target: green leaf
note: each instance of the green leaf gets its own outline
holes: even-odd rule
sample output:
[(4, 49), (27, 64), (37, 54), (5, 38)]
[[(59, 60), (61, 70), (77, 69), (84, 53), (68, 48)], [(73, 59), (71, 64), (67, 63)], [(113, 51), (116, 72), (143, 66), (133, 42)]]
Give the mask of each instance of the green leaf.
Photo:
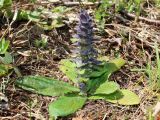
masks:
[(108, 75), (109, 75), (114, 72), (118, 70), (125, 64), (125, 60), (124, 60), (121, 58), (117, 59), (115, 59), (109, 62), (105, 62), (104, 65), (98, 66), (97, 65), (96, 70), (91, 72), (91, 74), (87, 75), (91, 78), (94, 77), (98, 77), (104, 74), (104, 73), (108, 73)]
[(111, 61), (108, 63), (106, 63), (106, 66), (105, 66), (108, 71), (108, 73), (112, 73), (118, 70), (125, 64), (125, 60), (121, 58), (117, 58), (119, 59), (115, 59)]
[(91, 78), (96, 78), (101, 76), (107, 71), (102, 70), (104, 71), (96, 71), (90, 72), (92, 73), (87, 76)]
[(71, 80), (75, 83), (77, 83), (77, 75), (78, 73), (76, 69), (76, 64), (72, 62), (70, 62), (72, 61), (68, 59), (65, 59), (61, 60), (59, 64), (60, 64), (59, 69)]
[(94, 94), (110, 94), (118, 90), (119, 89), (119, 85), (117, 83), (113, 82), (106, 82), (102, 84), (98, 87), (100, 88), (97, 88)]
[(59, 98), (57, 98), (59, 99), (53, 102), (49, 105), (49, 112), (50, 116), (54, 116), (55, 118), (59, 116), (66, 116), (75, 112), (79, 109), (82, 108), (85, 103), (85, 102), (87, 98), (85, 96), (81, 96), (75, 95), (77, 96), (71, 95), (73, 96), (63, 96)]
[(51, 24), (52, 25), (48, 25), (48, 23), (46, 22), (39, 22), (39, 24), (38, 25), (45, 30), (52, 30), (54, 28), (59, 28), (64, 26), (65, 25), (62, 20), (61, 18), (56, 18), (58, 19), (54, 19)]
[[(99, 69), (99, 72), (97, 72), (97, 75), (94, 71), (94, 75), (95, 74), (93, 77), (91, 74), (90, 77), (91, 77), (89, 81), (87, 81), (87, 88), (90, 94), (91, 92), (91, 94), (94, 93), (95, 89), (97, 89), (100, 85), (106, 81), (108, 81), (109, 76), (114, 72), (118, 70), (125, 64), (125, 60), (121, 58), (119, 58), (114, 60), (113, 60), (109, 62), (106, 62), (103, 67), (104, 68)], [(96, 77), (95, 77), (96, 75), (98, 76)]]
[(105, 67), (105, 65), (101, 65), (99, 66), (95, 66), (92, 71), (88, 72), (87, 70), (87, 73), (86, 73), (89, 78), (95, 78), (99, 77), (108, 71), (107, 70)]
[(36, 10), (32, 12), (29, 12), (28, 15), (28, 19), (35, 22), (39, 22), (40, 20), (41, 11)]
[(30, 11), (29, 10), (20, 10), (18, 11), (17, 20), (29, 20), (28, 16), (29, 17), (28, 15), (30, 14)]
[[(107, 101), (113, 103), (117, 103), (123, 105), (135, 105), (140, 103), (140, 99), (139, 98), (135, 93), (131, 91), (126, 89), (124, 89), (120, 90), (120, 91), (115, 93), (110, 96), (106, 96), (105, 99)], [(117, 96), (121, 96), (119, 95), (123, 95), (123, 97), (119, 98), (115, 97)]]
[(89, 94), (94, 94), (95, 90), (103, 83), (108, 80), (109, 75), (110, 74), (106, 73), (101, 76), (96, 78), (92, 78), (88, 81), (87, 82), (87, 90)]
[(79, 92), (79, 89), (74, 87), (67, 83), (54, 79), (46, 77), (40, 76), (26, 76), (17, 80), (16, 81), (16, 85), (17, 85), (22, 88), (29, 91), (44, 95), (53, 96), (58, 96), (63, 95), (67, 93), (75, 92)]
[(103, 99), (107, 101), (112, 103), (116, 103), (122, 105), (135, 105), (140, 103), (140, 99), (135, 93), (131, 91), (126, 89), (121, 89), (123, 90), (119, 90), (113, 93), (106, 95), (102, 94), (94, 95), (88, 98), (94, 100), (99, 99)]
[(123, 95), (123, 97), (117, 100), (112, 100), (107, 98), (106, 101), (112, 102), (113, 103), (117, 103), (123, 105), (135, 105), (140, 103), (140, 99), (135, 93), (131, 91), (126, 89), (122, 89), (121, 91)]
[(9, 46), (9, 44), (10, 42), (5, 40), (3, 37), (0, 42), (0, 54), (4, 54), (7, 50)]

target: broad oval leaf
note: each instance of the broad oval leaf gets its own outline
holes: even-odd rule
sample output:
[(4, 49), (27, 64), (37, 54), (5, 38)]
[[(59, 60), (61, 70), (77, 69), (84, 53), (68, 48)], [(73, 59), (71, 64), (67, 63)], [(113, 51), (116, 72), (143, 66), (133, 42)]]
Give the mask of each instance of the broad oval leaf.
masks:
[(113, 82), (106, 82), (102, 84), (101, 84), (96, 90), (94, 94), (110, 94), (118, 90), (119, 89), (119, 85), (117, 83)]
[(120, 90), (120, 91), (123, 96), (124, 97), (122, 97), (119, 99), (115, 98), (117, 99), (112, 99), (119, 94), (121, 93), (117, 93), (113, 95), (113, 96), (109, 98), (110, 97), (106, 97), (105, 100), (109, 102), (116, 103), (123, 105), (135, 105), (140, 103), (140, 99), (135, 93), (131, 91), (126, 89), (124, 89)]
[(79, 109), (82, 108), (85, 103), (85, 101), (88, 99), (84, 96), (80, 96), (76, 95), (77, 96), (62, 96), (58, 98), (59, 99), (55, 101), (51, 103), (50, 102), (49, 108), (49, 112), (50, 116), (54, 116), (55, 118), (59, 116), (66, 116), (75, 112)]
[(62, 81), (61, 81), (54, 79), (46, 77), (40, 76), (26, 76), (22, 78), (16, 80), (16, 85), (17, 85), (22, 88), (29, 91), (44, 95), (53, 96), (58, 96), (63, 95), (67, 93), (75, 92), (79, 92), (79, 89), (69, 84)]
[(77, 83), (77, 75), (78, 73), (76, 69), (76, 64), (72, 62), (68, 59), (64, 59), (62, 60), (61, 60), (59, 64), (60, 64), (59, 67), (60, 70), (71, 80), (75, 83)]
[(102, 94), (104, 95), (100, 94), (94, 95), (89, 97), (89, 99), (95, 100), (99, 99), (103, 99), (107, 101), (112, 103), (116, 103), (122, 105), (135, 105), (140, 103), (140, 99), (135, 93), (131, 91), (126, 89), (121, 89), (123, 90), (117, 90), (116, 92), (106, 95)]

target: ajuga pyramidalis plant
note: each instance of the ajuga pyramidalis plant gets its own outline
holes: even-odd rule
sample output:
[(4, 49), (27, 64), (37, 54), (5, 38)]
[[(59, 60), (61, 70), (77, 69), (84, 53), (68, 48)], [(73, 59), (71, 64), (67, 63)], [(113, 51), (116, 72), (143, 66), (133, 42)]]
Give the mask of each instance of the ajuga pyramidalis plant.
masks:
[[(94, 48), (94, 40), (93, 31), (92, 20), (87, 11), (81, 9), (79, 17), (79, 23), (77, 27), (77, 36), (78, 40), (76, 43), (76, 55), (73, 61), (70, 59), (61, 60), (60, 65), (60, 70), (65, 73), (67, 77), (71, 79), (76, 85), (78, 81), (79, 87), (71, 85), (68, 83), (51, 78), (40, 76), (26, 76), (17, 80), (15, 84), (24, 89), (40, 94), (50, 96), (59, 96), (59, 98), (49, 104), (49, 111), (50, 117), (55, 119), (60, 116), (66, 116), (75, 112), (79, 109), (83, 107), (87, 99), (103, 99), (110, 102), (117, 103), (125, 105), (130, 105), (139, 104), (139, 99), (133, 92), (126, 90), (121, 90), (116, 82), (108, 81), (109, 76), (114, 72), (120, 69), (126, 62), (121, 58), (108, 62), (105, 61), (103, 62), (97, 60), (97, 52)], [(132, 99), (128, 100), (131, 95)], [(73, 62), (75, 60), (76, 64)]]

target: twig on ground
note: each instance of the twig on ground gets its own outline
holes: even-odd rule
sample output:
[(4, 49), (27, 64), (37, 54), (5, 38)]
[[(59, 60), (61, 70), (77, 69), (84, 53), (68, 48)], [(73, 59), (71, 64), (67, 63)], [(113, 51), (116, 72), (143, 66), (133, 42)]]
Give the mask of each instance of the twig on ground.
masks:
[[(135, 39), (141, 42), (146, 44), (142, 44), (149, 47), (153, 49), (155, 49), (154, 42), (153, 41), (151, 42), (147, 41), (149, 40), (144, 40), (144, 37), (143, 39), (137, 35), (137, 31), (127, 26), (125, 26), (118, 24), (105, 24), (108, 26), (114, 26), (118, 33), (123, 30), (126, 34), (129, 30), (130, 31), (132, 32), (131, 36), (135, 38), (137, 38)], [(158, 49), (159, 50), (160, 52), (160, 49)], [(158, 42), (158, 39), (157, 40)]]
[[(146, 23), (150, 25), (153, 25), (160, 26), (160, 20), (155, 20), (143, 17), (139, 16), (138, 20)], [(120, 12), (122, 15), (127, 17), (131, 19), (135, 19), (136, 17), (136, 15), (129, 13), (125, 11), (120, 11)]]

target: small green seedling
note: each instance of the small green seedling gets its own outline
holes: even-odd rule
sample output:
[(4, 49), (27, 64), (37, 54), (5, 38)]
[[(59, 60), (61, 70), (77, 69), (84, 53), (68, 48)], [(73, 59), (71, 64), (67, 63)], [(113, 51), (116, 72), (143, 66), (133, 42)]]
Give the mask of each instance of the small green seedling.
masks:
[(38, 40), (39, 39), (35, 40), (35, 46), (38, 48), (46, 48), (48, 43), (48, 36), (42, 35), (41, 34), (41, 38), (42, 39)]

